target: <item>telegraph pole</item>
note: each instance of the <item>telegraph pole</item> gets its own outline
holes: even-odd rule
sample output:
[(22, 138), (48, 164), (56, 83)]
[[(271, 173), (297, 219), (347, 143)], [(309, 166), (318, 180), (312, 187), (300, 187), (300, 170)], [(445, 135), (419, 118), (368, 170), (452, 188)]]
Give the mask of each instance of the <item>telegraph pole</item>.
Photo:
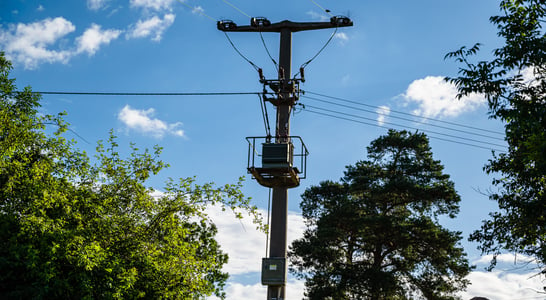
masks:
[[(292, 22), (287, 20), (271, 24), (266, 18), (252, 18), (249, 26), (239, 26), (228, 20), (218, 22), (217, 26), (219, 30), (231, 32), (275, 32), (280, 33), (279, 68), (277, 94), (277, 99), (269, 101), (277, 107), (275, 140), (275, 144), (290, 144), (290, 114), (295, 103), (299, 98), (293, 81), (298, 79), (291, 79), (292, 32), (351, 26), (353, 22), (347, 17), (331, 17), (330, 22)], [(273, 259), (272, 262), (265, 259), (262, 268), (262, 283), (268, 285), (267, 300), (278, 300), (285, 299), (287, 243), (288, 189), (299, 185), (299, 177), (296, 184), (278, 182), (275, 177), (285, 177), (286, 173), (275, 173), (268, 169), (272, 184), (258, 180), (264, 186), (272, 187), (273, 193), (271, 212), (270, 241), (269, 257)], [(264, 281), (264, 272), (280, 271), (276, 268), (283, 268), (280, 272), (282, 279), (274, 282)], [(256, 174), (257, 179), (261, 174)]]

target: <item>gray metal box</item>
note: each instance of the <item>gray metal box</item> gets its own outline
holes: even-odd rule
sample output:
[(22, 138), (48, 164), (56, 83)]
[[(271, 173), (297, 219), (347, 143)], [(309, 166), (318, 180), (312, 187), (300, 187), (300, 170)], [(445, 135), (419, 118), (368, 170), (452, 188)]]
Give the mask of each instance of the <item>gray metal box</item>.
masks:
[(263, 285), (284, 285), (286, 282), (286, 259), (281, 257), (276, 258), (262, 258), (262, 269), (261, 280)]
[(292, 167), (293, 147), (292, 143), (281, 143), (277, 144), (273, 143), (266, 143), (262, 145), (262, 168), (277, 168)]

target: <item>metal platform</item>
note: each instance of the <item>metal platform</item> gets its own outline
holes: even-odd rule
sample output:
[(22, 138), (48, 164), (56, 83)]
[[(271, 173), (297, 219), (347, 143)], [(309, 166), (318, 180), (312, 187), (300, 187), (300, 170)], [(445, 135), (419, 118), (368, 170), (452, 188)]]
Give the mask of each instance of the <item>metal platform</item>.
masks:
[(291, 188), (299, 186), (300, 182), (299, 170), (296, 168), (286, 167), (288, 168), (261, 168), (249, 167), (248, 170), (258, 182), (260, 185), (268, 187), (284, 187)]
[[(306, 158), (309, 153), (300, 137), (294, 136), (286, 138), (284, 143), (272, 143), (269, 137), (247, 137), (249, 146), (247, 170), (260, 185), (267, 187), (280, 187), (293, 188), (300, 185), (300, 180), (305, 178), (306, 174)], [(262, 165), (255, 165), (260, 163)]]

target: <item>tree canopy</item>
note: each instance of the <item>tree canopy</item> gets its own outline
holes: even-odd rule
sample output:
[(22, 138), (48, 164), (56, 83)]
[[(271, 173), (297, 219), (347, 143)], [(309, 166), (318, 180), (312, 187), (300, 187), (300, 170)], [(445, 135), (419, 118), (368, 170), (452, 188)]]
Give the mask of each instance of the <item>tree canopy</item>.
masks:
[(241, 182), (218, 187), (211, 184), (198, 185), (193, 178), (167, 181), (162, 193), (145, 185), (146, 180), (168, 165), (159, 159), (161, 148), (141, 151), (131, 144), (131, 153), (126, 159), (120, 156), (115, 136), (111, 133), (107, 142), (99, 142), (94, 159), (74, 147), (75, 143), (63, 137), (69, 126), (63, 120), (61, 115), (44, 115), (38, 112), (40, 96), (32, 92), (29, 87), (17, 92), (14, 79), (9, 78), (11, 63), (0, 54), (0, 207), (0, 299), (202, 299), (210, 295), (224, 296), (223, 289), (228, 275), (220, 270), (228, 258), (215, 240), (216, 228), (206, 213), (206, 206), (216, 204), (232, 209), (240, 218), (245, 211), (257, 217), (256, 209), (240, 191)]
[(307, 227), (302, 238), (291, 243), (289, 254), (292, 265), (291, 271), (306, 281), (306, 299), (455, 299), (455, 293), (466, 287), (467, 281), (463, 278), (472, 270), (459, 243), (462, 233), (447, 230), (439, 224), (438, 217), (443, 215), (454, 218), (458, 212), (460, 199), (448, 175), (442, 173), (443, 167), (439, 161), (433, 159), (427, 138), (424, 134), (390, 130), (388, 134), (373, 141), (368, 148), (368, 159), (349, 166), (340, 182), (326, 181), (307, 189), (302, 196), (302, 213)]
[[(469, 48), (464, 47), (445, 56), (456, 59), (463, 65), (459, 70), (459, 76), (446, 79), (457, 85), (460, 97), (473, 93), (483, 94), (488, 100), (490, 116), (504, 122), (508, 149), (506, 153), (495, 154), (485, 167), (485, 171), (498, 177), (492, 182), (500, 189), (489, 196), (498, 203), (500, 210), (490, 214), (490, 219), (484, 221), (481, 229), (473, 233), (470, 239), (481, 243), (480, 248), (483, 253), (492, 253), (495, 257), (504, 250), (534, 257), (545, 272), (544, 265), (546, 258), (546, 59), (546, 36), (543, 28), (546, 12), (546, 2), (541, 0), (505, 0), (500, 2), (501, 15), (491, 17), (490, 21), (498, 27), (498, 34), (504, 41), (504, 45), (493, 52), (494, 58), (489, 61), (472, 62), (470, 57), (479, 51), (480, 45)], [(495, 266), (497, 260), (493, 259), (491, 267)]]

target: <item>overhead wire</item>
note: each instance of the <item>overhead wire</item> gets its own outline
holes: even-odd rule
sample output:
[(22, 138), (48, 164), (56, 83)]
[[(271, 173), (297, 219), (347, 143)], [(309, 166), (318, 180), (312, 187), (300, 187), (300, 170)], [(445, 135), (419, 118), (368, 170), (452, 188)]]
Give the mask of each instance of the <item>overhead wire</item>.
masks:
[(313, 61), (317, 56), (321, 54), (321, 53), (329, 44), (333, 38), (336, 34), (338, 29), (338, 27), (336, 26), (334, 31), (327, 41), (322, 47), (312, 58), (305, 62), (300, 66), (300, 71), (299, 71), (292, 77), (294, 78), (298, 76), (301, 72), (302, 69), (306, 69), (304, 68)]
[(277, 71), (279, 70), (279, 68), (278, 64), (274, 58), (272, 57), (263, 37), (263, 35), (261, 31), (259, 32), (262, 43), (269, 57), (273, 63)]
[[(378, 110), (382, 110), (382, 107), (375, 107), (378, 109), (375, 111), (365, 109), (347, 105), (337, 103), (330, 101), (308, 96), (300, 96), (303, 98), (315, 101), (321, 102), (338, 106), (355, 110), (375, 114), (379, 114)], [(504, 140), (499, 137), (493, 137), (489, 135), (473, 132), (467, 130), (463, 130), (435, 124), (425, 124), (428, 126), (444, 129), (457, 132), (491, 139), (500, 141)], [(407, 118), (394, 115), (389, 115), (390, 118), (398, 119), (404, 121), (415, 122), (415, 120)], [(413, 116), (417, 118), (419, 116), (415, 115)]]
[(222, 1), (230, 6), (242, 14), (249, 18), (251, 18), (251, 16), (247, 14), (243, 11), (231, 3), (226, 0), (222, 0)]
[(333, 16), (328, 9), (325, 9), (315, 1), (314, 0), (310, 0), (310, 1), (323, 11), (328, 14), (328, 15)]
[[(331, 117), (337, 119), (344, 120), (356, 123), (387, 129), (392, 129), (391, 127), (385, 126), (380, 125), (375, 123), (370, 123), (339, 116), (312, 110), (307, 109), (304, 111), (316, 114)], [(465, 142), (461, 141), (457, 141), (441, 137), (434, 136), (428, 135), (430, 138), (444, 141), (472, 147), (502, 152), (505, 152), (506, 150), (478, 145)]]
[[(437, 122), (454, 126), (462, 127), (479, 131), (495, 134), (500, 136), (504, 136), (504, 133), (487, 129), (477, 127), (448, 121), (438, 119), (430, 117), (422, 116), (410, 113), (393, 110), (391, 108), (390, 112), (422, 119)], [(356, 101), (343, 98), (339, 97), (331, 96), (306, 90), (305, 89), (304, 93), (320, 96), (326, 98), (336, 100), (347, 103), (355, 104), (361, 106), (373, 108), (380, 109), (381, 107), (363, 103)]]
[(191, 9), (193, 11), (191, 12), (196, 12), (203, 16), (204, 16), (210, 19), (215, 22), (217, 21), (217, 20), (206, 14), (204, 12), (202, 9), (198, 9), (198, 7), (193, 7), (188, 4), (185, 2), (181, 0), (177, 0), (178, 2), (187, 7)]
[[(384, 122), (382, 123), (394, 126), (424, 131), (445, 136), (450, 138), (454, 138), (476, 143), (493, 146), (500, 147), (505, 147), (505, 145), (502, 145), (475, 139), (464, 137), (434, 131), (427, 129), (420, 128), (389, 122)], [(305, 105), (307, 107), (328, 112), (350, 117), (355, 118), (372, 121), (377, 121), (374, 119), (370, 118), (356, 115), (323, 108), (310, 105)]]
[(262, 95), (264, 92), (171, 92), (173, 93), (165, 92), (85, 92), (63, 91), (33, 91), (32, 94), (55, 95), (84, 95), (113, 96), (216, 96), (239, 95)]
[(261, 108), (262, 112), (263, 120), (264, 118), (264, 124), (267, 138), (271, 136), (270, 124), (269, 121), (269, 116), (268, 116), (266, 104), (262, 96), (263, 95), (259, 95)]

